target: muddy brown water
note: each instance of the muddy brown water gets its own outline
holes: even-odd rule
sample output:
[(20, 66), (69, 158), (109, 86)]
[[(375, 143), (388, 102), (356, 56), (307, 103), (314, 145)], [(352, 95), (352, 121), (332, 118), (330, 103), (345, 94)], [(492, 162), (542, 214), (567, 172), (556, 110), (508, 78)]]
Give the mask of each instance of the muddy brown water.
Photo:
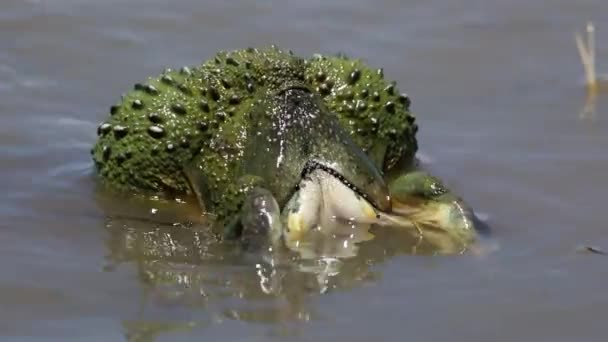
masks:
[[(608, 332), (606, 324), (608, 257), (579, 251), (580, 246), (590, 245), (608, 249), (606, 198), (608, 187), (608, 94), (598, 96), (594, 111), (585, 109), (583, 74), (572, 34), (592, 19), (597, 26), (598, 69), (608, 73), (608, 2), (601, 0), (577, 1), (393, 1), (167, 1), (3, 0), (0, 6), (0, 190), (0, 341), (204, 341), (288, 341), (606, 341)], [(98, 122), (105, 118), (108, 109), (132, 84), (169, 67), (197, 64), (219, 50), (264, 45), (275, 43), (301, 54), (345, 52), (385, 69), (385, 74), (410, 94), (420, 125), (421, 156), (426, 166), (460, 193), (491, 224), (496, 250), (487, 255), (440, 256), (410, 255), (394, 236), (383, 234), (360, 249), (358, 257), (344, 263), (338, 272), (324, 271), (322, 279), (303, 272), (284, 271), (280, 293), (269, 296), (262, 291), (266, 269), (257, 270), (253, 259), (236, 254), (229, 247), (206, 243), (206, 233), (158, 222), (175, 222), (188, 213), (186, 206), (109, 197), (96, 191), (89, 155)], [(132, 211), (148, 212), (152, 208), (159, 210), (147, 220), (128, 219)], [(318, 283), (328, 285), (319, 292)]]

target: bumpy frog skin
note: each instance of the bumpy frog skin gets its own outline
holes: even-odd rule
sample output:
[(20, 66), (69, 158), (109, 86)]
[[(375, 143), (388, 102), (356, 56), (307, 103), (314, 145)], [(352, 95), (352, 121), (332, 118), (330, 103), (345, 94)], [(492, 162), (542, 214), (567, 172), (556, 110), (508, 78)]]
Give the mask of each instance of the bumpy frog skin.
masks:
[[(390, 212), (393, 206), (387, 199), (388, 194), (402, 202), (396, 210), (405, 214), (422, 216), (432, 211), (428, 224), (442, 220), (437, 217), (445, 217), (444, 228), (466, 243), (474, 238), (473, 214), (459, 198), (451, 194), (437, 179), (413, 169), (417, 146), (415, 117), (409, 112), (410, 102), (408, 96), (399, 92), (395, 83), (385, 80), (382, 69), (373, 69), (359, 60), (338, 56), (314, 56), (308, 60), (272, 47), (267, 49), (248, 49), (219, 53), (199, 66), (165, 71), (160, 77), (150, 78), (124, 95), (118, 104), (111, 107), (109, 118), (98, 126), (98, 140), (92, 150), (93, 160), (103, 183), (114, 189), (130, 192), (147, 192), (169, 194), (193, 194), (197, 196), (204, 211), (215, 215), (215, 226), (232, 227), (257, 208), (253, 203), (259, 195), (274, 202), (269, 206), (283, 208), (296, 190), (306, 171), (325, 170), (345, 183), (377, 209)], [(250, 211), (243, 214), (244, 207)]]

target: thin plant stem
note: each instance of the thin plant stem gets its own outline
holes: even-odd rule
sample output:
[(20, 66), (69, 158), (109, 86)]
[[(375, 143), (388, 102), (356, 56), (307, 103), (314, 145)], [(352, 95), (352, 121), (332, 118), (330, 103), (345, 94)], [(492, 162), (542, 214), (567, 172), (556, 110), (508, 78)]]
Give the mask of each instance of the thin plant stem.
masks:
[(580, 34), (576, 32), (575, 38), (580, 57), (585, 71), (586, 85), (592, 91), (597, 91), (597, 79), (595, 67), (595, 29), (592, 22), (588, 22), (586, 28), (587, 38), (585, 42)]

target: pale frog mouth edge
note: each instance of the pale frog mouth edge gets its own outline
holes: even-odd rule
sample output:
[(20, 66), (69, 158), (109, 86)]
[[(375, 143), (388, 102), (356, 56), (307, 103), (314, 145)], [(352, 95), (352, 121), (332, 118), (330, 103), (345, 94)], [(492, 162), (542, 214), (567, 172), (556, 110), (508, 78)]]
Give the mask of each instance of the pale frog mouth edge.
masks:
[[(365, 193), (340, 173), (334, 169), (321, 163), (314, 160), (308, 160), (304, 166), (301, 175), (301, 179), (307, 178), (310, 174), (316, 170), (321, 170), (329, 174), (336, 179), (353, 191), (356, 195), (360, 196), (373, 206), (372, 207), (377, 211), (381, 211), (376, 203)], [(294, 189), (293, 193), (299, 190), (299, 184), (297, 184)], [(381, 215), (376, 214), (378, 219)]]

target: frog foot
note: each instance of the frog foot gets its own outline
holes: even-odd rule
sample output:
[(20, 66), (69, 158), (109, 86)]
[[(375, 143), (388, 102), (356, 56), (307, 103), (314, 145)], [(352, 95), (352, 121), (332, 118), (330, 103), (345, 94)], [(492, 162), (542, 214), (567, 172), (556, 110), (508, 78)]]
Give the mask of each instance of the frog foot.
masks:
[(233, 238), (238, 237), (244, 248), (254, 249), (258, 250), (262, 247), (270, 247), (275, 246), (280, 242), (282, 231), (282, 226), (280, 220), (280, 208), (275, 198), (269, 190), (261, 187), (255, 187), (249, 191), (245, 198), (239, 214), (235, 216), (232, 221), (225, 226), (224, 237)]
[(457, 196), (444, 186), (440, 180), (422, 171), (414, 171), (399, 176), (388, 185), (391, 196), (393, 209), (390, 215), (383, 215), (384, 222), (388, 225), (413, 228), (414, 231), (444, 252), (463, 252), (477, 240), (478, 233), (482, 231), (482, 224), (473, 211), (463, 199)]

